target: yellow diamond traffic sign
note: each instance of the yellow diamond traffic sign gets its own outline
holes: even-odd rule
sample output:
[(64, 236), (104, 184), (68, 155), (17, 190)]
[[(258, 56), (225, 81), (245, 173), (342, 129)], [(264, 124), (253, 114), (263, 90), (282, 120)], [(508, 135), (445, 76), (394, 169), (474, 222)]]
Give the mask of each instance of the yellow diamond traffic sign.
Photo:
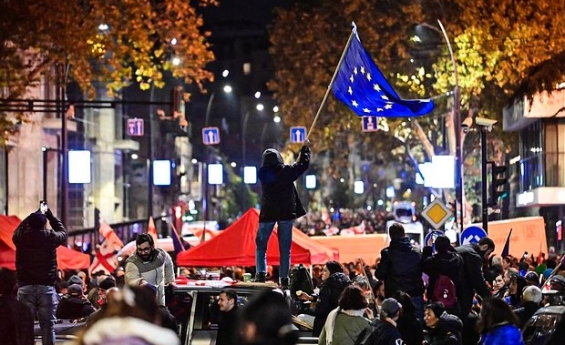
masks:
[(452, 212), (437, 198), (432, 202), (422, 211), (422, 215), (435, 229), (439, 229), (452, 215)]

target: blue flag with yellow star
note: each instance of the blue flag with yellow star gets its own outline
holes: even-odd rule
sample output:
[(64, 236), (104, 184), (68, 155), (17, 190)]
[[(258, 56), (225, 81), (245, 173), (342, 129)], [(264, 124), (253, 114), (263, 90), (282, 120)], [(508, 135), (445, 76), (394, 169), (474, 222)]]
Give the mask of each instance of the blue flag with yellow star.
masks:
[(408, 100), (400, 98), (386, 79), (363, 46), (357, 34), (355, 25), (351, 42), (345, 54), (332, 86), (332, 90), (337, 99), (349, 106), (358, 116), (399, 117), (415, 117), (429, 114), (434, 108), (434, 102), (430, 99), (416, 99)]

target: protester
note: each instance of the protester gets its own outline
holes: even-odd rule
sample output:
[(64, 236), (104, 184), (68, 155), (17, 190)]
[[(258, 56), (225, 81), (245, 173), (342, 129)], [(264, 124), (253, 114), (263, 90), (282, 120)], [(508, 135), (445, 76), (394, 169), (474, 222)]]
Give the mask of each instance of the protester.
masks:
[(9, 270), (5, 268), (0, 268), (0, 313), (1, 317), (0, 328), (0, 344), (5, 345), (34, 345), (34, 319), (32, 315), (31, 310), (27, 304), (17, 300), (13, 294), (15, 288), (16, 282), (15, 272)]
[(258, 177), (260, 181), (262, 190), (260, 215), (259, 216), (259, 226), (256, 238), (256, 282), (264, 282), (266, 275), (266, 252), (269, 239), (275, 225), (277, 224), (280, 257), (279, 276), (281, 286), (288, 288), (290, 284), (289, 278), (290, 258), (290, 252), (292, 241), (292, 231), (294, 219), (307, 214), (300, 200), (294, 183), (308, 168), (310, 160), (310, 149), (305, 144), (301, 149), (298, 161), (291, 165), (285, 165), (282, 156), (277, 150), (271, 148), (263, 151), (262, 165), (258, 172)]
[(518, 317), (514, 314), (510, 306), (500, 299), (493, 298), (485, 299), (482, 307), (478, 324), (478, 328), (481, 335), (480, 345), (524, 345), (521, 332), (518, 327), (519, 323)]
[(374, 297), (375, 295), (375, 303), (377, 311), (378, 311), (386, 297), (385, 296), (384, 281), (380, 280), (378, 281), (377, 281), (373, 287)]
[(505, 295), (508, 288), (505, 284), (503, 274), (498, 274), (495, 278), (492, 283), (492, 297), (502, 299)]
[(292, 316), (287, 302), (282, 293), (269, 289), (267, 289), (252, 297), (250, 301), (246, 304), (241, 313), (239, 328), (241, 332), (239, 345), (293, 345), (297, 343), (298, 337), (298, 333), (292, 323)]
[(338, 308), (331, 311), (327, 318), (318, 341), (318, 345), (329, 345), (333, 344), (348, 345), (354, 345), (359, 336), (369, 325), (369, 319), (363, 317), (364, 313), (368, 312), (371, 320), (373, 317), (372, 311), (368, 307), (367, 301), (361, 289), (354, 285), (350, 285), (343, 290), (338, 303)]
[(388, 298), (383, 301), (379, 317), (374, 319), (371, 323), (363, 339), (362, 343), (368, 345), (403, 345), (405, 344), (397, 327), (397, 321), (402, 312), (402, 308), (401, 304), (393, 298)]
[[(57, 247), (66, 243), (67, 233), (61, 221), (53, 215), (51, 210), (47, 208), (44, 214), (40, 211), (32, 213), (22, 221), (15, 231), (12, 238), (16, 248), (16, 264), (18, 284), (18, 299), (29, 306), (34, 316), (37, 314), (41, 331), (43, 345), (53, 345), (55, 340), (54, 325), (56, 321), (55, 309), (58, 298), (55, 286), (57, 275)], [(45, 228), (48, 220), (52, 229)]]
[(329, 261), (324, 265), (322, 276), (323, 283), (320, 289), (319, 295), (314, 294), (311, 296), (304, 292), (298, 297), (303, 300), (308, 300), (316, 303), (314, 310), (312, 312), (315, 317), (313, 325), (313, 337), (319, 337), (327, 317), (331, 310), (335, 309), (338, 305), (339, 298), (344, 288), (350, 284), (350, 280), (348, 276), (344, 274), (342, 265), (336, 261)]
[(462, 322), (457, 316), (447, 313), (442, 303), (440, 302), (436, 302), (427, 305), (425, 308), (424, 317), (424, 322), (429, 329), (428, 336), (429, 340), (424, 344), (433, 345), (462, 345)]
[(524, 287), (528, 286), (526, 281), (523, 277), (518, 275), (519, 276), (513, 276), (510, 280), (509, 288), (505, 297), (504, 296), (504, 301), (512, 307), (512, 309), (520, 308), (523, 302), (522, 299), (522, 294)]
[(95, 311), (95, 309), (90, 302), (86, 297), (83, 292), (82, 285), (74, 284), (68, 287), (68, 292), (60, 301), (57, 307), (56, 312), (56, 317), (59, 319), (69, 319), (74, 320), (83, 318), (87, 317)]
[(218, 328), (216, 341), (215, 345), (227, 345), (232, 344), (236, 335), (238, 311), (237, 298), (237, 294), (235, 290), (231, 289), (225, 289), (220, 293), (218, 302), (220, 314), (218, 322)]
[(475, 293), (481, 296), (482, 298), (491, 297), (491, 292), (484, 279), (482, 272), (483, 261), (488, 259), (490, 255), (495, 249), (495, 245), (491, 238), (485, 237), (479, 240), (479, 242), (461, 246), (456, 248), (457, 253), (463, 258), (463, 265), (461, 275), (461, 285), (457, 292), (459, 308), (462, 316), (465, 317), (471, 310)]
[(390, 298), (399, 290), (407, 293), (411, 296), (416, 309), (417, 317), (421, 320), (423, 317), (423, 296), (424, 288), (422, 279), (421, 258), (419, 249), (410, 243), (410, 239), (406, 237), (403, 225), (399, 223), (393, 223), (389, 229), (389, 233), (391, 241), (389, 247), (385, 248), (381, 251), (381, 260), (377, 268), (376, 273), (377, 279), (385, 281), (385, 297)]
[(94, 312), (90, 314), (86, 321), (87, 326), (91, 325), (99, 320), (104, 317), (105, 314), (108, 307), (108, 300), (110, 300), (114, 294), (121, 292), (117, 287), (113, 286), (114, 287), (108, 287), (108, 289), (105, 289), (104, 292), (99, 301), (100, 305), (100, 308)]
[(157, 288), (157, 303), (162, 306), (166, 306), (165, 295), (165, 284), (175, 285), (174, 265), (170, 256), (167, 252), (160, 248), (156, 248), (152, 236), (146, 233), (142, 233), (137, 236), (136, 243), (136, 252), (131, 255), (126, 261), (125, 270), (125, 281), (127, 285), (136, 286), (143, 286), (147, 284), (154, 284)]
[(406, 345), (421, 345), (424, 339), (422, 322), (417, 317), (416, 309), (411, 299), (411, 296), (402, 291), (398, 291), (392, 296), (402, 305), (402, 312), (397, 321), (397, 327), (401, 335), (402, 340), (404, 341)]
[(521, 330), (525, 324), (535, 313), (541, 306), (541, 302), (543, 298), (542, 290), (536, 286), (532, 285), (525, 288), (523, 292), (523, 302), (522, 307), (513, 310), (515, 314), (519, 317), (520, 322), (519, 326)]
[[(455, 250), (451, 245), (448, 237), (444, 236), (438, 236), (435, 241), (435, 247), (436, 253), (432, 255), (432, 248), (430, 243), (423, 249), (422, 264), (422, 269), (424, 273), (428, 275), (429, 279), (426, 295), (428, 301), (438, 302), (438, 298), (435, 293), (437, 288), (436, 284), (441, 284), (440, 277), (443, 276), (442, 281), (446, 279), (447, 283), (452, 284), (455, 292), (453, 296), (445, 296), (445, 300), (441, 300), (447, 310), (450, 314), (460, 315), (459, 306), (457, 302), (457, 292), (461, 287), (461, 272), (463, 265), (463, 259)], [(443, 298), (444, 290), (440, 298)]]

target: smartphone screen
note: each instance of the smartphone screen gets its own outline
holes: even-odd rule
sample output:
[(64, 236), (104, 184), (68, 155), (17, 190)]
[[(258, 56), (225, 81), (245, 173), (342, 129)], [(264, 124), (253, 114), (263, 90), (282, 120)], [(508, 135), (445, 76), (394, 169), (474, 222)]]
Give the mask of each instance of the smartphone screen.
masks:
[(48, 208), (47, 202), (42, 200), (41, 202), (40, 200), (40, 212), (42, 213), (46, 213), (46, 212)]

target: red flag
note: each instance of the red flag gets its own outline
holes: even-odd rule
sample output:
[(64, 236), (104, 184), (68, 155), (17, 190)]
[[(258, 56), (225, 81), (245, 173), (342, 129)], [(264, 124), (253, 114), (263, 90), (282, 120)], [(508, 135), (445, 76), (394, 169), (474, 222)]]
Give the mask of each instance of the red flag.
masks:
[[(102, 270), (109, 274), (113, 273), (118, 266), (118, 258), (117, 253), (124, 245), (120, 243), (117, 243), (114, 239), (106, 238), (100, 246), (96, 251), (96, 254), (92, 263), (88, 270), (90, 277), (95, 272)], [(114, 236), (118, 237), (114, 233)]]
[(175, 253), (177, 254), (185, 250), (185, 248), (183, 244), (183, 241), (174, 225), (170, 222), (169, 224), (172, 230), (171, 235), (174, 247)]
[(123, 242), (121, 240), (110, 226), (110, 225), (103, 221), (102, 221), (100, 225), (99, 232), (105, 239), (111, 242), (111, 244), (118, 246), (120, 248), (124, 246)]
[(147, 233), (151, 235), (154, 241), (154, 243), (157, 243), (158, 237), (157, 232), (154, 221), (152, 216), (150, 216), (149, 219), (147, 229)]

